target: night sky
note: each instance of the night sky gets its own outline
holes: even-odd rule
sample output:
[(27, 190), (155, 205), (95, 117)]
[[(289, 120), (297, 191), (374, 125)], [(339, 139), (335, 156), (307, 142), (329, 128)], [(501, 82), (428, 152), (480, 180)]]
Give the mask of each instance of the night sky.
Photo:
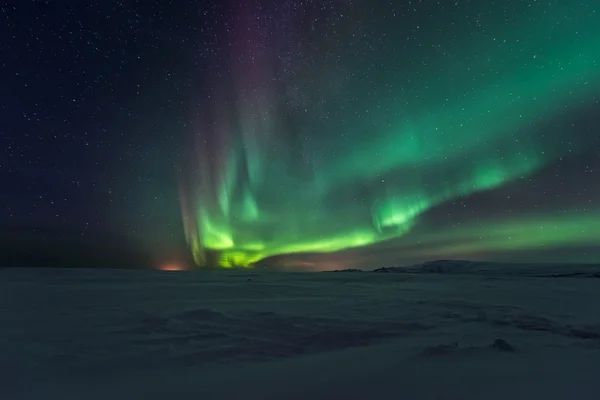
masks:
[(0, 10), (0, 265), (33, 265), (153, 268), (168, 265), (250, 266), (254, 264), (303, 269), (373, 268), (444, 258), (528, 262), (600, 262), (600, 4), (597, 0), (359, 1), (353, 0), (105, 1), (5, 1)]

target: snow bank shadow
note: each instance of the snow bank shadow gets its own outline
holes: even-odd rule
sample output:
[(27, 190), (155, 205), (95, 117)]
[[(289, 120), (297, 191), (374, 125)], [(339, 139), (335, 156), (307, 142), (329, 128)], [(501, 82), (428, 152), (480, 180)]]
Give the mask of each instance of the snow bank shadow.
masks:
[(155, 350), (157, 346), (168, 347), (173, 356), (170, 362), (179, 362), (185, 364), (196, 364), (206, 362), (242, 360), (264, 360), (360, 346), (366, 346), (386, 338), (408, 335), (433, 328), (430, 326), (414, 322), (400, 322), (383, 319), (377, 320), (340, 319), (287, 315), (270, 312), (259, 312), (223, 313), (208, 309), (195, 309), (163, 317), (150, 317), (141, 319), (138, 326), (132, 329), (127, 335), (131, 344), (137, 346), (151, 345)]
[(568, 338), (590, 340), (596, 341), (600, 346), (600, 325), (580, 325), (576, 326), (559, 322), (544, 316), (519, 313), (512, 313), (502, 309), (494, 310), (491, 306), (488, 310), (473, 308), (469, 311), (463, 310), (460, 312), (447, 312), (438, 314), (441, 318), (457, 321), (463, 323), (479, 323), (488, 325), (490, 327), (510, 328), (522, 331), (543, 332)]
[[(60, 364), (67, 369), (102, 369), (151, 367), (168, 365), (175, 366), (195, 366), (205, 364), (262, 361), (361, 346), (367, 346), (388, 338), (412, 335), (434, 327), (416, 322), (399, 322), (384, 318), (367, 320), (300, 316), (267, 312), (250, 311), (226, 313), (200, 308), (164, 316), (145, 316), (136, 321), (129, 328), (108, 333), (114, 340), (107, 338), (95, 348), (91, 346), (81, 349), (72, 348), (70, 354), (79, 354), (76, 358), (65, 354), (53, 360), (53, 364)], [(107, 340), (113, 343), (107, 346)]]

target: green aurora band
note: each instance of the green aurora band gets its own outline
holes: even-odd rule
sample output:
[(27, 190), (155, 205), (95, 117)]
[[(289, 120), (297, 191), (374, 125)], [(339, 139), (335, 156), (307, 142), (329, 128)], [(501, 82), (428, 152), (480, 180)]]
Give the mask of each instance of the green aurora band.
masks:
[[(477, 22), (419, 26), (428, 50), (416, 45), (400, 47), (414, 26), (397, 30), (394, 21), (382, 20), (385, 10), (374, 10), (378, 16), (361, 19), (361, 31), (379, 39), (375, 48), (357, 45), (351, 38), (358, 32), (353, 26), (340, 27), (334, 32), (317, 32), (324, 40), (305, 44), (298, 52), (315, 54), (310, 63), (293, 60), (294, 72), (283, 79), (284, 84), (272, 83), (282, 67), (268, 51), (256, 51), (256, 47), (281, 50), (250, 22), (237, 18), (242, 35), (232, 35), (227, 73), (211, 89), (211, 100), (199, 118), (191, 166), (182, 183), (182, 208), (186, 237), (198, 265), (250, 266), (264, 258), (283, 254), (330, 252), (376, 244), (408, 235), (426, 212), (447, 202), (479, 192), (497, 189), (511, 182), (535, 174), (554, 161), (581, 152), (587, 144), (569, 133), (577, 127), (560, 123), (562, 117), (592, 104), (600, 88), (600, 14), (594, 11), (595, 0), (551, 5), (525, 1), (508, 19), (498, 7), (483, 13), (467, 8), (461, 11)], [(442, 229), (419, 237), (420, 244), (429, 246), (427, 253), (451, 256), (489, 249), (503, 251), (567, 245), (600, 236), (600, 227), (588, 221), (600, 218), (600, 211), (572, 219), (553, 214), (520, 219), (491, 219), (483, 226), (466, 224), (451, 235), (465, 240), (448, 246), (442, 237), (449, 233)], [(365, 11), (351, 8), (347, 12), (355, 22)], [(436, 21), (445, 19), (441, 9)]]

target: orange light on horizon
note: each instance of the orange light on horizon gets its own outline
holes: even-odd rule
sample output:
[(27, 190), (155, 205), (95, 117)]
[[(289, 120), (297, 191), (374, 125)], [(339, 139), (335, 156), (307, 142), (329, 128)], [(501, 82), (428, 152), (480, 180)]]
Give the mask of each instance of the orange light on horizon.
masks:
[(176, 264), (165, 264), (158, 267), (158, 269), (162, 271), (182, 271), (186, 270), (186, 268), (180, 265)]

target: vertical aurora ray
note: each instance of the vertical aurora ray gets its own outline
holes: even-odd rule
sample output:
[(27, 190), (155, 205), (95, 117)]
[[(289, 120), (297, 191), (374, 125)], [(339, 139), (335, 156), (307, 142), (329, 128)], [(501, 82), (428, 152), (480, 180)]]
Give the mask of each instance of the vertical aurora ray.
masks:
[[(456, 4), (456, 14), (476, 24), (447, 24), (442, 27), (412, 25), (399, 28), (383, 5), (375, 5), (370, 16), (359, 5), (333, 1), (335, 12), (316, 11), (306, 4), (303, 9), (257, 1), (233, 11), (223, 36), (223, 53), (216, 57), (196, 124), (195, 144), (190, 151), (190, 165), (182, 179), (181, 198), (186, 237), (198, 265), (248, 266), (266, 257), (288, 253), (327, 252), (375, 244), (409, 234), (430, 209), (473, 193), (500, 188), (512, 181), (536, 173), (555, 160), (582, 151), (587, 143), (557, 126), (561, 117), (591, 102), (600, 89), (600, 27), (592, 0), (543, 6), (533, 1), (505, 16), (502, 4), (490, 3), (485, 12)], [(404, 44), (418, 29), (429, 30), (420, 37), (430, 50)], [(307, 28), (307, 16), (317, 13), (322, 24)], [(510, 243), (489, 241), (490, 247), (512, 249)], [(439, 9), (436, 18), (443, 18), (447, 10)], [(368, 39), (356, 41), (357, 31)], [(561, 238), (552, 236), (549, 240), (557, 245)], [(524, 238), (522, 246), (532, 245)]]

